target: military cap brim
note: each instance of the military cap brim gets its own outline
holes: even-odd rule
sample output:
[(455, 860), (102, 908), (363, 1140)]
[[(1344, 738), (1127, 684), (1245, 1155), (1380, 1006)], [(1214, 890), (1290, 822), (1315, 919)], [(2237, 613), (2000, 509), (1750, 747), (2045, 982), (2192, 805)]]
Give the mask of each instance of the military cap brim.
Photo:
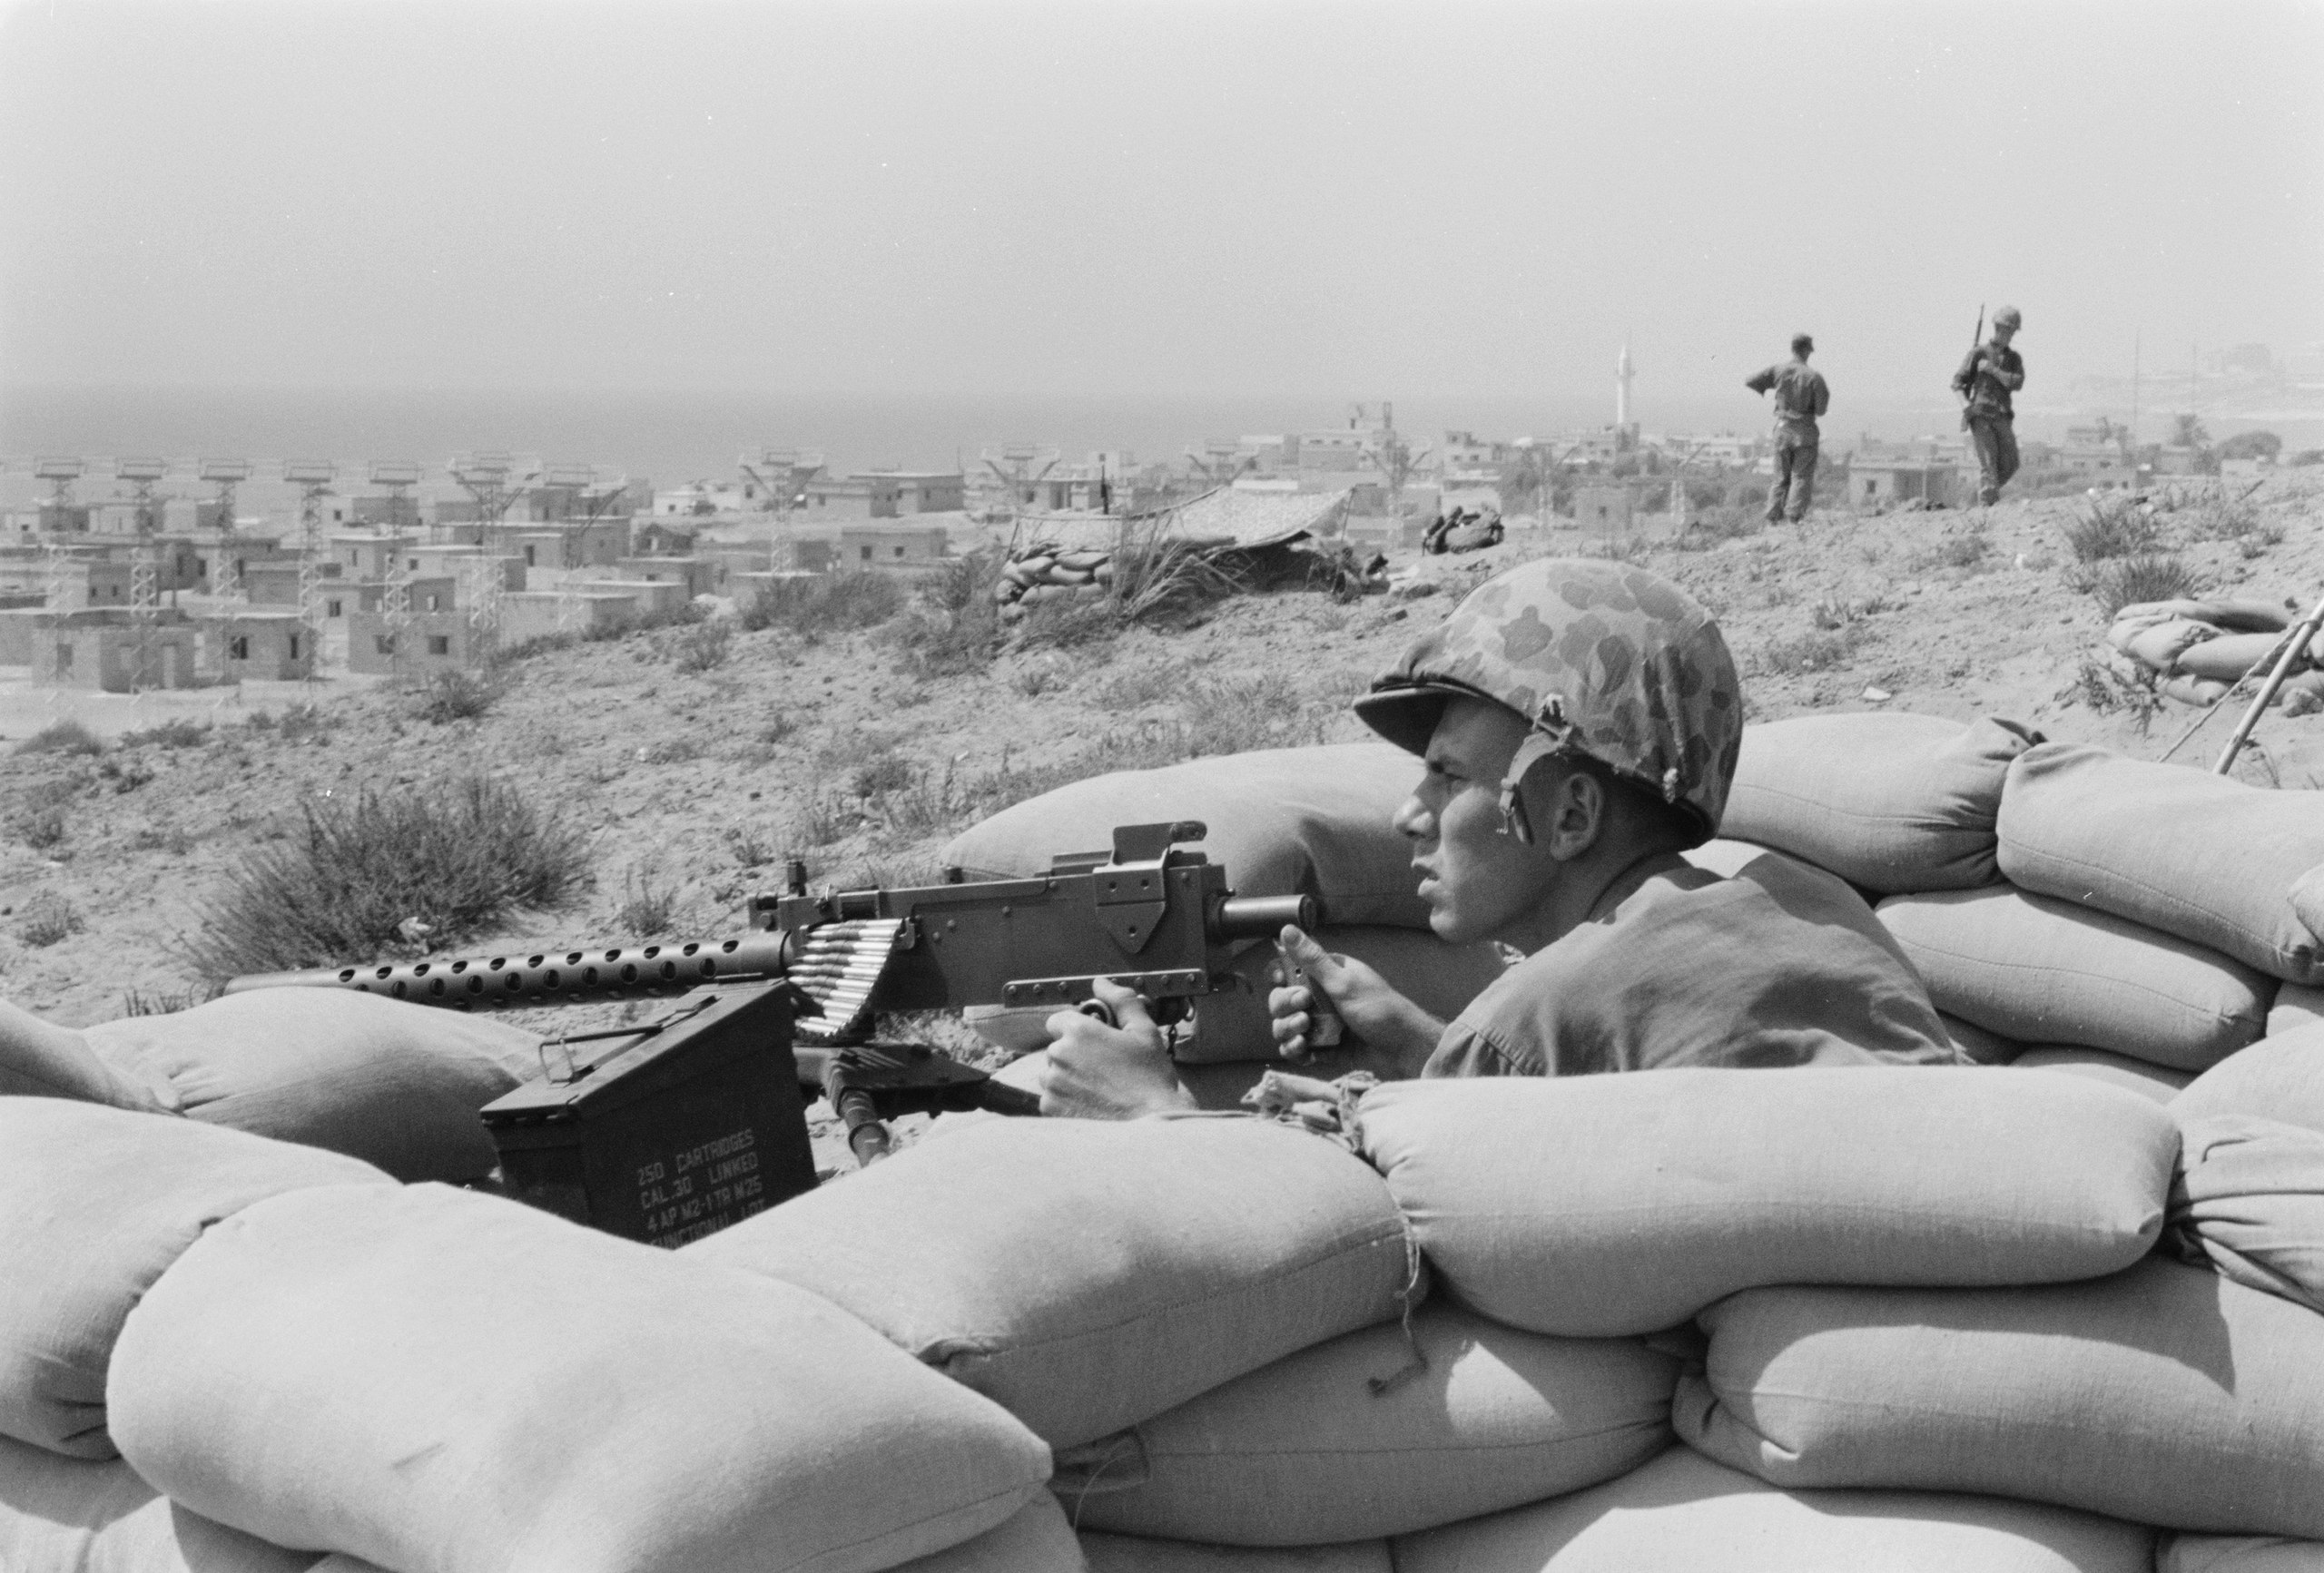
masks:
[(1448, 703), (1454, 697), (1487, 697), (1451, 683), (1422, 683), (1376, 690), (1356, 699), (1353, 707), (1360, 719), (1383, 738), (1411, 753), (1423, 754)]

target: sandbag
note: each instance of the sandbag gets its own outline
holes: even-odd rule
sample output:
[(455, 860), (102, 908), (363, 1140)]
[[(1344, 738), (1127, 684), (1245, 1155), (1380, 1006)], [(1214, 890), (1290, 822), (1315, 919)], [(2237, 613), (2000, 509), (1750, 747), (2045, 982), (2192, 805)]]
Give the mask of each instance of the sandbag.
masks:
[(2324, 861), (2324, 801), (2310, 791), (2266, 790), (2198, 769), (2130, 760), (2088, 745), (2049, 742), (2012, 763), (1998, 820), (2000, 870), (2012, 882), (2031, 892), (2063, 898), (2209, 948), (2288, 982), (2324, 983), (2324, 944), (2293, 912), (2289, 899), (2302, 872)]
[(2324, 1133), (2251, 1115), (2218, 1115), (2183, 1123), (2182, 1158), (2166, 1223), (2165, 1243), (2181, 1260), (2213, 1268), (2234, 1282), (2324, 1312)]
[(1789, 852), (1866, 889), (1885, 893), (1978, 887), (1995, 881), (1994, 824), (2009, 762), (2042, 738), (2018, 723), (1989, 717), (1967, 726), (1943, 718), (1903, 713), (1878, 712), (1799, 717), (1746, 727), (1736, 776), (1719, 833)]
[(1956, 1494), (1857, 1490), (1782, 1491), (1680, 1447), (1619, 1480), (1581, 1493), (1395, 1540), (1396, 1573), (2148, 1573), (2152, 1532), (2140, 1526), (2053, 1507)]
[(339, 989), (283, 988), (225, 996), (185, 1011), (98, 1024), (85, 1031), (98, 1055), (117, 1068), (169, 1085), (194, 1119), (360, 1157), (403, 1181), (474, 1179), (492, 1170), (497, 1156), (476, 1111), (538, 1070), (536, 1036), (506, 1023)]
[(311, 1186), (391, 1183), (387, 1175), (357, 1160), (181, 1119), (49, 1098), (0, 1097), (0, 1434), (77, 1458), (103, 1460), (116, 1456), (106, 1425), (105, 1382), (113, 1351), (124, 1320), (149, 1288), (208, 1226), (265, 1197)]
[(2186, 1534), (2163, 1535), (2155, 1553), (2154, 1573), (2324, 1573), (2324, 1541), (2272, 1537), (2225, 1537)]
[(2090, 1077), (2168, 1105), (2193, 1078), (2188, 1072), (2171, 1070), (2147, 1062), (2098, 1049), (2044, 1045), (2025, 1049), (2010, 1063), (2014, 1069), (2042, 1069)]
[(2290, 899), (2296, 915), (2313, 938), (2324, 942), (2324, 862), (2320, 862), (2299, 878), (2292, 886)]
[(2266, 1036), (2270, 1037), (2324, 1022), (2324, 987), (2284, 983), (2278, 989), (2267, 1018)]
[(2219, 636), (2217, 629), (2190, 619), (2171, 617), (2157, 619), (2118, 619), (2110, 631), (2110, 641), (2152, 671), (2166, 675), (2177, 673), (2188, 652)]
[(2218, 628), (2240, 633), (2280, 633), (2289, 628), (2298, 609), (2292, 604), (2222, 598), (2181, 598), (2157, 602), (2126, 604), (2116, 614), (2118, 621), (2162, 617), (2185, 618), (2211, 624)]
[(2268, 1037), (2231, 1056), (2191, 1082), (2170, 1105), (2170, 1112), (2181, 1126), (2212, 1115), (2246, 1115), (2272, 1119), (2324, 1133), (2324, 1025)]
[(1085, 1531), (1080, 1537), (1089, 1573), (1395, 1573), (1387, 1541), (1361, 1541), (1296, 1548), (1226, 1547)]
[(1444, 1291), (1491, 1319), (1541, 1332), (1579, 1337), (1646, 1333), (1674, 1325), (1717, 1299), (1751, 1285), (1787, 1283), (1960, 1284), (2048, 1283), (2113, 1273), (2143, 1255), (2159, 1233), (2179, 1136), (2169, 1114), (2138, 1096), (2072, 1077), (2007, 1076), (1979, 1067), (1871, 1067), (1758, 1072), (1693, 1068), (1565, 1078), (1409, 1082), (1379, 1086), (1360, 1106), (1363, 1150), (1387, 1178)]
[(319, 1553), (278, 1548), (203, 1518), (162, 1497), (124, 1463), (69, 1458), (0, 1437), (0, 1568), (9, 1573), (300, 1573), (316, 1562)]
[[(1326, 928), (1314, 936), (1326, 949), (1374, 967), (1395, 988), (1438, 1019), (1450, 1021), (1507, 968), (1507, 958), (1499, 947), (1488, 942), (1452, 946), (1424, 929), (1372, 926)], [(1237, 987), (1204, 997), (1196, 1005), (1194, 1031), (1174, 1052), (1182, 1063), (1199, 1064), (1278, 1058), (1266, 1003), (1277, 952), (1272, 944), (1261, 943), (1244, 952), (1232, 967)]]
[(2007, 1065), (2024, 1052), (2025, 1046), (1955, 1017), (1940, 1013), (1940, 1018), (1955, 1047), (1972, 1063), (1985, 1065)]
[(1994, 1492), (2187, 1529), (2318, 1537), (2324, 1522), (2324, 1320), (2309, 1309), (2164, 1258), (2152, 1258), (2119, 1275), (2093, 1283), (2014, 1289), (1919, 1291), (1794, 1287), (1749, 1290), (1708, 1310), (1700, 1320), (1710, 1339), (1707, 1373), (1682, 1375), (1673, 1417), (1681, 1437), (1717, 1459), (1787, 1488), (1845, 1486)]
[(1040, 1492), (1000, 1525), (956, 1546), (901, 1565), (893, 1573), (1086, 1573), (1087, 1564), (1075, 1532), (1054, 1498)]
[(681, 1255), (795, 1283), (852, 1312), (914, 1355), (1004, 1405), (1056, 1448), (1083, 1443), (1148, 1419), (1236, 1377), (1338, 1334), (1398, 1317), (1419, 1289), (1416, 1252), (1385, 1185), (1361, 1162), (1334, 1144), (1266, 1121), (1199, 1116), (1129, 1121), (990, 1120), (913, 1148), (681, 1249)]
[(1629, 1471), (1669, 1445), (1669, 1411), (1679, 1362), (1632, 1339), (1551, 1339), (1498, 1325), (1441, 1303), (1422, 1308), (1406, 1330), (1393, 1323), (1358, 1332), (1279, 1361), (1118, 1435), (1060, 1455), (1052, 1485), (1083, 1528), (1236, 1545), (1293, 1546), (1406, 1533), (1581, 1489)]
[(2257, 633), (2222, 635), (2191, 646), (2178, 657), (2178, 669), (2198, 679), (2230, 683), (2239, 681), (2279, 652), (2282, 640), (2280, 634)]
[(1412, 755), (1385, 742), (1359, 742), (1198, 758), (1159, 769), (1118, 772), (1075, 782), (1003, 811), (957, 836), (941, 852), (941, 861), (964, 868), (971, 879), (1045, 875), (1057, 855), (1109, 850), (1116, 827), (1178, 820), (1201, 821), (1210, 832), (1201, 850), (1225, 869), (1236, 893), (1248, 896), (1305, 893), (1321, 898), (1328, 923), (1426, 929), (1429, 910), (1417, 896), (1409, 842), (1392, 827), (1391, 819), (1421, 779), (1422, 764)]
[(402, 1573), (872, 1573), (958, 1543), (1003, 1522), (1039, 1490), (1049, 1471), (1048, 1450), (998, 1407), (921, 1368), (842, 1312), (803, 1291), (587, 1230), (515, 1203), (437, 1185), (315, 1189), (262, 1201), (211, 1229), (151, 1290), (123, 1329), (107, 1390), (115, 1441), (139, 1473), (187, 1507), (271, 1541), (346, 1552)]
[(150, 1113), (176, 1113), (179, 1103), (167, 1090), (115, 1069), (97, 1056), (80, 1031), (54, 1026), (0, 999), (0, 1096), (40, 1096), (69, 1099)]
[(2262, 1035), (2273, 986), (2266, 975), (2192, 942), (2066, 901), (2005, 888), (1890, 897), (1876, 911), (1903, 945), (1940, 1010), (2018, 1041), (2102, 1048), (2174, 1069), (2200, 1071)]

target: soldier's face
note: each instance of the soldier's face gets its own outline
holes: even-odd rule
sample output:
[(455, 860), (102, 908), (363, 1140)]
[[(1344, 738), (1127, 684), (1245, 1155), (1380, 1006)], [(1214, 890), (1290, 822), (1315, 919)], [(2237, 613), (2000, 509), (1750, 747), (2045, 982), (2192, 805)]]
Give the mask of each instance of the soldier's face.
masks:
[(1541, 845), (1505, 833), (1499, 804), (1500, 783), (1527, 729), (1513, 711), (1481, 700), (1456, 698), (1447, 703), (1425, 753), (1426, 774), (1394, 817), (1394, 828), (1410, 839), (1420, 898), (1429, 906), (1432, 931), (1452, 944), (1495, 938), (1527, 949), (1537, 949), (1532, 929), (1563, 866)]
[(1996, 323), (1992, 329), (1992, 335), (1994, 342), (2004, 348), (2007, 348), (2018, 329), (2014, 325)]

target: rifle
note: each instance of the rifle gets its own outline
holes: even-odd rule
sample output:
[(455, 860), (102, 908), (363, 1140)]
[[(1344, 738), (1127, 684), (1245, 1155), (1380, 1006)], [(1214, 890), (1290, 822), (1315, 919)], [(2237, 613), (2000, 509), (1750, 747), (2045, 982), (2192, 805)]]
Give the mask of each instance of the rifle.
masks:
[[(1961, 427), (1964, 431), (1970, 430), (1969, 408), (1974, 398), (1977, 369), (1973, 359), (1968, 385), (1961, 390), (1964, 401), (1961, 416)], [(1973, 358), (1982, 343), (1985, 307), (1981, 301), (1972, 343)]]
[[(1200, 821), (1117, 827), (1111, 850), (1056, 857), (1045, 876), (968, 882), (950, 869), (943, 884), (912, 888), (811, 891), (803, 861), (788, 863), (783, 890), (752, 898), (753, 929), (735, 938), (663, 946), (600, 945), (552, 953), (382, 963), (236, 977), (226, 992), (278, 987), (335, 987), (431, 1007), (468, 1011), (666, 998), (709, 987), (722, 998), (645, 1025), (543, 1040), (541, 1076), (484, 1109), (513, 1193), (583, 1221), (668, 1244), (708, 1232), (699, 1218), (656, 1222), (697, 1198), (667, 1194), (690, 1154), (739, 1139), (785, 1164), (776, 1202), (814, 1184), (803, 1117), (804, 1100), (828, 1096), (860, 1163), (874, 1162), (890, 1149), (884, 1121), (903, 1113), (984, 1108), (1009, 1114), (1037, 1114), (1037, 1099), (921, 1045), (875, 1041), (877, 1014), (990, 1005), (1078, 1008), (1113, 1021), (1090, 986), (1106, 977), (1149, 998), (1158, 1021), (1182, 1020), (1201, 996), (1238, 984), (1230, 966), (1236, 944), (1322, 920), (1313, 896), (1235, 897), (1224, 869), (1183, 845), (1206, 837)], [(586, 1150), (592, 1105), (612, 1116), (664, 1094), (686, 1113), (662, 1124), (632, 1116), (595, 1145), (618, 1149), (618, 1162)], [(680, 1063), (693, 1057), (727, 1080), (713, 1090), (687, 1080)], [(570, 1046), (599, 1040), (611, 1046), (595, 1057), (574, 1057)], [(729, 1223), (771, 1204), (745, 1195)], [(620, 1191), (618, 1209), (581, 1193)]]

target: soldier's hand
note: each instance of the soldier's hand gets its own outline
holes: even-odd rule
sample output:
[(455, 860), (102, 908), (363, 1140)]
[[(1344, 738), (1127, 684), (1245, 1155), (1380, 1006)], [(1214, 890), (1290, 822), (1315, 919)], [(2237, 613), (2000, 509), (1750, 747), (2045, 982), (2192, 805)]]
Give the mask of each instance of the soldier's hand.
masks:
[(1178, 1079), (1163, 1035), (1152, 1019), (1143, 998), (1131, 989), (1102, 978), (1093, 984), (1093, 994), (1112, 1010), (1120, 1026), (1114, 1027), (1078, 1010), (1060, 1010), (1045, 1023), (1051, 1038), (1041, 1089), (1041, 1113), (1047, 1116), (1124, 1119), (1155, 1112), (1196, 1107), (1193, 1098)]
[(1392, 987), (1374, 968), (1352, 958), (1327, 951), (1297, 927), (1286, 925), (1279, 938), (1285, 959), (1305, 974), (1306, 981), (1271, 990), (1268, 1000), (1274, 1038), (1285, 1057), (1297, 1057), (1310, 1051), (1307, 1037), (1316, 1015), (1316, 991), (1344, 1018), (1349, 1030), (1367, 1043), (1402, 1057), (1416, 1053), (1423, 1057), (1433, 1047), (1443, 1027)]

